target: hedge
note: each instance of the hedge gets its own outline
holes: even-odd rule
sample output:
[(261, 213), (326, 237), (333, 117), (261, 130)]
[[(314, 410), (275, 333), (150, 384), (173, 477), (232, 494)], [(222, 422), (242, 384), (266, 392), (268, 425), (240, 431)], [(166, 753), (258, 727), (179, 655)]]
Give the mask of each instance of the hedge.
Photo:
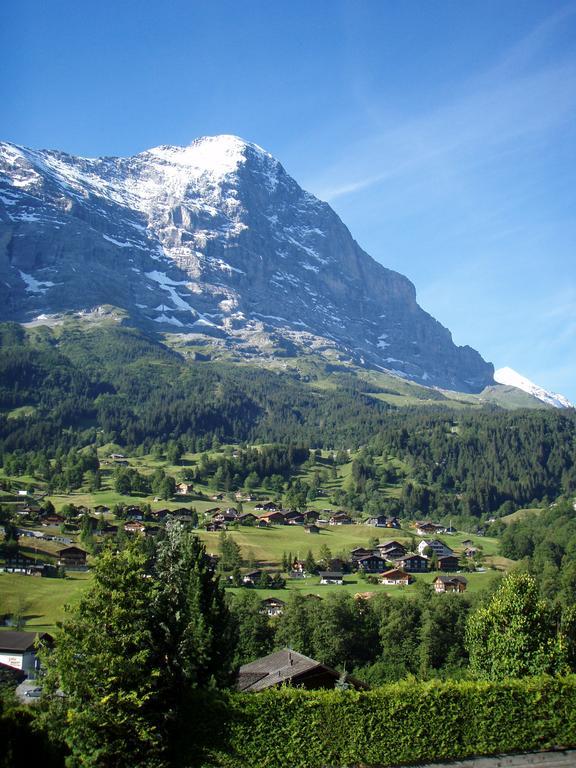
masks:
[(293, 688), (274, 689), (254, 694), (233, 694), (208, 701), (204, 696), (190, 721), (191, 727), (181, 748), (188, 754), (183, 763), (201, 764), (205, 768), (342, 768), (346, 766), (385, 766), (504, 753), (549, 749), (555, 746), (576, 746), (576, 676), (557, 678), (547, 676), (499, 682), (403, 682), (368, 691), (309, 691)]

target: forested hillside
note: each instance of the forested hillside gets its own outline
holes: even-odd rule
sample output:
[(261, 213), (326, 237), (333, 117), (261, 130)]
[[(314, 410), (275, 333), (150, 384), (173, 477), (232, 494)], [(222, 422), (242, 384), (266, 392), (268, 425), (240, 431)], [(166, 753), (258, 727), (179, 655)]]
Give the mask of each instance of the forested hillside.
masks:
[[(378, 399), (379, 388), (348, 370), (329, 373), (330, 388), (323, 381), (236, 364), (190, 361), (142, 332), (115, 323), (81, 327), (77, 322), (66, 322), (54, 328), (43, 326), (26, 331), (13, 322), (0, 325), (0, 452), (24, 472), (27, 466), (48, 466), (51, 459), (79, 449), (112, 443), (132, 452), (149, 453), (157, 447), (177, 441), (183, 451), (205, 451), (215, 444), (288, 444), (335, 450), (353, 459), (349, 481), (335, 500), (346, 508), (416, 517), (430, 515), (462, 521), (503, 515), (529, 503), (547, 501), (576, 490), (576, 416), (574, 411), (536, 410), (503, 411), (493, 406), (477, 410), (439, 406), (396, 408)], [(248, 461), (230, 460), (220, 470), (227, 491), (253, 471), (262, 479), (275, 474), (254, 465), (253, 457)], [(299, 470), (301, 461), (283, 469), (284, 481)], [(294, 490), (305, 498), (311, 489), (300, 481)]]

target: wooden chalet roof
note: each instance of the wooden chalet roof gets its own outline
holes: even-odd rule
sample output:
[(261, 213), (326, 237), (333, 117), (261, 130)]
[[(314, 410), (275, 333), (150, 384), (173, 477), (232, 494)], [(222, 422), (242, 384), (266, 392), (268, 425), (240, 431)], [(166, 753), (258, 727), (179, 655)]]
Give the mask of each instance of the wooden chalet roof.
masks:
[[(337, 671), (324, 665), (317, 661), (290, 649), (284, 649), (240, 667), (237, 680), (237, 691), (254, 692), (284, 683), (293, 683), (298, 685), (298, 681), (304, 678), (309, 681), (317, 674), (319, 678), (333, 678), (335, 683), (341, 676)], [(368, 687), (358, 681), (348, 678), (355, 687)]]
[(0, 652), (25, 652), (34, 648), (37, 636), (41, 640), (45, 640), (50, 643), (53, 639), (50, 634), (44, 632), (40, 633), (16, 631), (2, 631), (0, 634)]

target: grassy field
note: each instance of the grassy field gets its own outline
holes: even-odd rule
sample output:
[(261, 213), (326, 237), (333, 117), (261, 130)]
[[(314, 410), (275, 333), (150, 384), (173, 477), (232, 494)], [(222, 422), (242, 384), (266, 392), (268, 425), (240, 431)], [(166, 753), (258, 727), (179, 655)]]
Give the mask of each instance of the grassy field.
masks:
[(524, 508), (505, 516), (501, 518), (502, 522), (503, 522), (507, 525), (511, 523), (525, 518), (533, 514), (540, 514), (543, 510), (540, 508)]
[[(437, 577), (436, 572), (426, 574), (416, 574), (416, 580), (413, 584), (406, 587), (402, 586), (375, 584), (369, 584), (353, 574), (346, 575), (342, 585), (321, 585), (320, 580), (317, 576), (304, 579), (291, 579), (287, 581), (286, 589), (281, 590), (254, 590), (262, 599), (273, 596), (286, 601), (292, 591), (324, 597), (331, 593), (348, 593), (353, 595), (359, 593), (383, 593), (393, 596), (414, 594), (415, 584), (419, 582), (430, 584)], [(488, 571), (469, 574), (463, 574), (468, 581), (467, 592), (476, 593), (488, 587), (493, 580), (502, 576), (498, 571), (486, 570)], [(232, 595), (246, 588), (231, 588), (227, 589)]]
[(50, 631), (64, 615), (64, 606), (68, 604), (73, 605), (79, 598), (82, 592), (90, 582), (90, 574), (84, 572), (72, 573), (65, 579), (56, 579), (33, 577), (16, 574), (0, 573), (0, 615), (9, 614), (19, 612), (26, 618), (25, 631)]
[[(20, 613), (27, 619), (24, 628), (27, 631), (52, 631), (57, 622), (64, 617), (64, 605), (74, 605), (79, 599), (83, 590), (89, 586), (91, 577), (89, 573), (72, 573), (65, 579), (53, 579), (32, 577), (15, 574), (0, 573), (0, 616), (7, 614)], [(304, 579), (289, 579), (284, 590), (257, 590), (256, 594), (262, 599), (275, 596), (287, 601), (292, 591), (324, 597), (331, 593), (384, 593), (394, 596), (414, 594), (414, 585), (403, 587), (367, 583), (355, 574), (350, 574), (345, 577), (343, 585), (321, 585), (317, 576)], [(503, 574), (491, 570), (464, 575), (468, 581), (467, 592), (474, 593), (486, 588), (496, 578)], [(431, 583), (437, 574), (416, 574), (416, 582)], [(246, 588), (227, 588), (228, 592), (233, 595)]]

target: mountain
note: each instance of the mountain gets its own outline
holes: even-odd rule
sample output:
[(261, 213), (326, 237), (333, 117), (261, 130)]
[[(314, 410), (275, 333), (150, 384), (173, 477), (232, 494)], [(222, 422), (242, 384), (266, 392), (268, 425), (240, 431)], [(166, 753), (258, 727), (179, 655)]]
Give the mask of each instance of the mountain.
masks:
[(495, 372), (494, 377), (495, 381), (501, 384), (511, 386), (521, 390), (531, 395), (541, 401), (556, 408), (573, 408), (574, 406), (567, 398), (560, 394), (550, 392), (535, 384), (531, 381), (514, 370), (508, 367), (503, 367)]
[(276, 159), (256, 145), (229, 135), (202, 138), (185, 147), (161, 146), (128, 158), (83, 159), (56, 151), (32, 150), (6, 143), (0, 144), (0, 318), (26, 322), (63, 312), (88, 312), (105, 303), (126, 311), (137, 326), (178, 335), (179, 343), (208, 357), (215, 351), (225, 350), (242, 359), (314, 353), (334, 361), (346, 361), (377, 370), (389, 371), (408, 380), (463, 392), (479, 392), (493, 381), (493, 367), (469, 346), (456, 347), (449, 331), (417, 305), (414, 285), (403, 275), (383, 267), (362, 250), (331, 207), (300, 188)]

